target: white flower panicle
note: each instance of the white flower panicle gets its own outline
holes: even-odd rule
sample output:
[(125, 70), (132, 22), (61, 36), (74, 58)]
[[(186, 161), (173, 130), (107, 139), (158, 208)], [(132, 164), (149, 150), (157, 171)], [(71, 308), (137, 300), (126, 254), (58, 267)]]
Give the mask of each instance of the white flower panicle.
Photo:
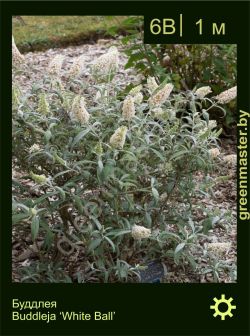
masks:
[(159, 118), (163, 116), (164, 114), (163, 109), (161, 107), (157, 107), (152, 110), (152, 111), (154, 115), (154, 117), (157, 117), (155, 118), (159, 117)]
[(38, 103), (38, 107), (37, 109), (39, 113), (46, 115), (50, 114), (50, 108), (49, 104), (47, 100), (47, 97), (45, 93), (41, 93), (43, 94), (40, 94)]
[(237, 155), (235, 154), (229, 154), (231, 155), (227, 155), (223, 157), (223, 160), (230, 166), (236, 166), (237, 162)]
[(237, 97), (237, 86), (234, 87), (229, 89), (221, 93), (214, 98), (221, 104), (225, 104), (228, 103)]
[(67, 74), (69, 78), (76, 78), (82, 73), (84, 66), (84, 57), (82, 54), (81, 56), (75, 59), (72, 65)]
[(40, 146), (37, 144), (33, 144), (29, 149), (29, 153), (31, 153), (38, 152), (40, 150)]
[(122, 111), (122, 115), (125, 120), (130, 120), (134, 117), (135, 113), (135, 107), (133, 98), (131, 96), (127, 96), (123, 103)]
[(134, 97), (133, 95), (133, 100), (135, 104), (139, 104), (138, 105), (142, 103), (143, 99), (143, 94), (140, 92), (138, 92)]
[(144, 239), (145, 238), (149, 238), (151, 235), (151, 230), (139, 225), (133, 225), (131, 232), (132, 237), (136, 240)]
[(61, 72), (62, 64), (63, 64), (64, 56), (59, 54), (60, 55), (56, 55), (50, 62), (48, 68), (48, 73), (53, 76), (60, 76)]
[(217, 123), (216, 120), (209, 120), (208, 127), (210, 129), (216, 128), (217, 127)]
[(118, 69), (119, 63), (119, 53), (116, 47), (111, 47), (106, 54), (102, 55), (97, 59), (94, 62), (92, 68), (93, 75), (97, 78), (102, 80), (105, 79), (109, 79), (109, 77), (114, 75)]
[(207, 244), (207, 250), (215, 254), (219, 257), (223, 257), (229, 250), (231, 246), (231, 243), (227, 242), (218, 242), (216, 243), (211, 243)]
[(111, 137), (110, 139), (110, 143), (113, 148), (122, 149), (125, 143), (127, 131), (127, 127), (125, 126), (120, 126)]
[(43, 174), (40, 175), (36, 174), (34, 174), (31, 170), (30, 174), (31, 178), (38, 184), (43, 184), (47, 182), (48, 181), (47, 177)]
[(142, 85), (138, 85), (136, 86), (129, 91), (129, 95), (134, 96), (136, 96), (142, 89)]
[(152, 106), (159, 106), (163, 104), (168, 98), (173, 89), (173, 85), (169, 83), (168, 83), (161, 89), (153, 95), (151, 96), (149, 100), (149, 104)]
[(133, 97), (133, 99), (134, 103), (139, 105), (140, 104), (142, 103), (143, 99), (143, 95), (140, 91), (142, 90), (142, 85), (138, 85), (136, 86), (129, 91), (129, 95)]
[(79, 95), (75, 97), (73, 101), (71, 110), (70, 115), (71, 120), (74, 121), (81, 122), (79, 123), (84, 124), (88, 123), (90, 116), (90, 115), (86, 109), (85, 105), (85, 101), (84, 98)]
[(208, 95), (208, 94), (212, 92), (211, 88), (209, 87), (211, 86), (203, 86), (205, 87), (201, 87), (196, 90), (195, 93), (198, 98), (203, 98)]
[(216, 157), (220, 154), (220, 150), (217, 148), (213, 148), (209, 150), (209, 155), (210, 153), (211, 158), (215, 158)]
[(103, 153), (103, 148), (101, 142), (99, 142), (95, 145), (94, 150), (94, 152), (98, 155), (102, 155)]
[(16, 46), (15, 41), (13, 35), (12, 38), (12, 62), (13, 66), (17, 67), (24, 63), (25, 59), (23, 55), (20, 52)]
[(158, 85), (154, 77), (148, 77), (147, 80), (147, 87), (151, 95), (158, 87)]

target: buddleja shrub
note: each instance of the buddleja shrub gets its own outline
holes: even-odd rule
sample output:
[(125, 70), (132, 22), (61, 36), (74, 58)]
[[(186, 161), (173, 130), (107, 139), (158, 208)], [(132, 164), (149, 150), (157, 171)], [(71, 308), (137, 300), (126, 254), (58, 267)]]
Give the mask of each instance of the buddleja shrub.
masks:
[[(84, 64), (82, 56), (75, 60), (69, 71), (65, 73), (62, 80), (63, 57), (59, 54), (50, 63), (40, 83), (35, 83), (24, 93), (17, 80), (20, 71), (29, 72), (31, 77), (34, 70), (19, 64), (23, 60), (17, 49), (13, 51), (13, 158), (14, 170), (19, 173), (19, 178), (13, 180), (13, 224), (15, 228), (31, 234), (35, 251), (43, 264), (48, 265), (47, 274), (60, 260), (66, 280), (48, 280), (45, 275), (40, 281), (121, 282), (135, 282), (140, 280), (140, 269), (144, 268), (147, 262), (156, 259), (166, 260), (173, 259), (177, 263), (183, 263), (186, 259), (194, 265), (193, 253), (198, 248), (196, 242), (201, 229), (191, 217), (192, 198), (195, 192), (194, 174), (199, 171), (206, 171), (212, 167), (214, 157), (220, 152), (215, 142), (219, 132), (214, 121), (208, 120), (208, 109), (215, 106), (222, 109), (216, 102), (223, 103), (223, 99), (232, 99), (236, 94), (234, 89), (213, 99), (205, 98), (211, 91), (209, 87), (203, 87), (194, 92), (176, 94), (171, 83), (164, 82), (158, 86), (154, 78), (149, 78), (145, 86), (135, 85), (128, 95), (124, 97), (123, 90), (115, 80), (115, 74), (119, 67), (119, 52), (113, 47), (90, 65)], [(90, 71), (89, 79), (83, 81), (80, 76), (86, 66)], [(70, 272), (76, 265), (79, 271)]]
[[(155, 76), (158, 82), (167, 77), (175, 85), (175, 89), (186, 90), (193, 88), (197, 84), (202, 83), (202, 86), (206, 85), (210, 85), (214, 93), (218, 93), (236, 84), (237, 70), (236, 64), (237, 62), (237, 50), (236, 45), (230, 44), (186, 44), (143, 44), (143, 17), (137, 16), (131, 16), (124, 19), (122, 23), (124, 29), (128, 34), (121, 39), (124, 47), (124, 51), (128, 57), (128, 61), (125, 68), (135, 68), (140, 74)], [(232, 124), (236, 124), (236, 101), (232, 101), (225, 106), (227, 112), (225, 118), (221, 119), (221, 114), (217, 113), (211, 109), (209, 114), (219, 122), (222, 122), (225, 129), (232, 134)], [(108, 31), (110, 34), (119, 35), (119, 27), (112, 27)]]

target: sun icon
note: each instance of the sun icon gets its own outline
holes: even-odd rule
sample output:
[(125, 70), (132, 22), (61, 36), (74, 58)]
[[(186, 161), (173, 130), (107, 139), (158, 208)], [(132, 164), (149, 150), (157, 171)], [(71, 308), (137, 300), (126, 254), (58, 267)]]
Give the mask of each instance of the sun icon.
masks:
[[(231, 304), (231, 303), (233, 300), (233, 298), (226, 299), (224, 294), (222, 294), (221, 297), (221, 299), (213, 298), (215, 304), (210, 306), (210, 309), (214, 309), (215, 311), (216, 312), (212, 315), (215, 317), (219, 315), (220, 317), (221, 315), (221, 320), (225, 320), (226, 315), (227, 316), (232, 317), (233, 315), (231, 312), (232, 309), (236, 309), (236, 306)], [(227, 306), (227, 307), (226, 311), (221, 311), (219, 307), (219, 306), (223, 306)]]

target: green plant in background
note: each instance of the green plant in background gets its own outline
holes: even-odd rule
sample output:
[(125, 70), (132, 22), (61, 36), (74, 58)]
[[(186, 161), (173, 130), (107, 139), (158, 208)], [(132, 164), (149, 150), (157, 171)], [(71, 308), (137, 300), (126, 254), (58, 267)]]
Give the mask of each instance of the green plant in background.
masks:
[[(160, 79), (148, 77), (147, 83), (132, 88), (128, 94), (124, 94), (124, 89), (114, 82), (116, 72), (119, 68), (119, 51), (114, 47), (87, 66), (90, 74), (83, 84), (78, 78), (83, 65), (81, 56), (73, 62), (72, 68), (62, 77), (63, 57), (59, 55), (52, 59), (40, 83), (36, 83), (24, 93), (18, 82), (18, 75), (23, 71), (24, 75), (32, 76), (33, 69), (23, 64), (24, 60), (13, 45), (13, 92), (13, 168), (21, 177), (13, 179), (13, 221), (14, 229), (30, 234), (39, 262), (34, 263), (29, 270), (24, 271), (23, 281), (48, 282), (137, 282), (140, 278), (140, 271), (151, 259), (174, 260), (178, 265), (187, 261), (196, 269), (194, 253), (203, 230), (192, 217), (192, 198), (195, 193), (194, 173), (209, 171), (215, 163), (214, 159), (219, 153), (216, 140), (220, 132), (216, 130), (216, 122), (209, 119), (208, 112), (212, 107), (224, 111), (221, 105), (236, 96), (236, 89), (212, 98), (206, 98), (211, 90), (208, 86), (187, 92), (178, 92), (168, 77), (157, 84)], [(80, 257), (82, 270), (74, 270), (75, 262)]]
[[(143, 44), (143, 17), (139, 16), (131, 16), (127, 17), (121, 16), (71, 16), (67, 17), (43, 16), (38, 17), (26, 16), (24, 19), (25, 24), (13, 18), (13, 30), (15, 34), (17, 43), (21, 51), (35, 50), (81, 43), (85, 40), (89, 40), (98, 36), (114, 36), (121, 33), (126, 34), (122, 39), (128, 59), (126, 67), (128, 68), (132, 67), (146, 76), (154, 76), (158, 84), (167, 76), (172, 83), (174, 83), (176, 89), (184, 90), (191, 89), (196, 85), (202, 86), (207, 85), (211, 87), (214, 95), (233, 86), (236, 84), (237, 72), (236, 66), (237, 58), (237, 50), (236, 45), (229, 44), (199, 45), (178, 45), (172, 44), (150, 45)], [(215, 111), (210, 111), (211, 118), (215, 119), (223, 125), (227, 132), (233, 131), (230, 127), (236, 120), (236, 104), (233, 100), (225, 108), (227, 113), (224, 119)]]

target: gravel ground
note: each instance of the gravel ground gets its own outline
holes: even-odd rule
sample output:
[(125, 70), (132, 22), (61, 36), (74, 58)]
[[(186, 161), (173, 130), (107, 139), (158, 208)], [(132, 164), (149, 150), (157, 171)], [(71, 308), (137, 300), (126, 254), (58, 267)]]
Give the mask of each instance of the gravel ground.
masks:
[(25, 54), (25, 61), (29, 68), (32, 69), (32, 77), (26, 75), (17, 76), (17, 81), (22, 83), (22, 90), (26, 91), (31, 83), (39, 82), (41, 79), (41, 72), (47, 69), (49, 63), (56, 55), (60, 54), (64, 56), (64, 60), (62, 70), (62, 78), (69, 69), (72, 64), (74, 59), (82, 55), (86, 66), (81, 75), (80, 80), (83, 80), (89, 76), (89, 66), (93, 61), (95, 59), (107, 52), (108, 48), (115, 45), (121, 53), (119, 57), (120, 65), (118, 72), (115, 77), (115, 81), (121, 85), (127, 86), (129, 82), (135, 85), (140, 82), (140, 76), (136, 75), (132, 69), (124, 69), (127, 59), (122, 51), (123, 49), (119, 40), (109, 40), (101, 39), (95, 44), (86, 44), (79, 46), (74, 46), (63, 49), (59, 48), (49, 49), (44, 52), (30, 52)]
[[(202, 195), (198, 193), (194, 200), (194, 212), (197, 220), (201, 221), (211, 214), (218, 217), (216, 222), (206, 238), (200, 240), (199, 244), (203, 247), (210, 243), (231, 243), (230, 247), (219, 260), (226, 263), (231, 268), (231, 272), (221, 269), (219, 273), (220, 282), (236, 282), (236, 261), (237, 257), (236, 252), (237, 248), (236, 244), (237, 238), (236, 209), (236, 174), (235, 167), (229, 167), (222, 163), (219, 171), (213, 172), (213, 177), (223, 176), (228, 176), (227, 180), (222, 180), (218, 178), (212, 192)], [(26, 62), (32, 70), (32, 68), (43, 70), (47, 68), (49, 62), (55, 55), (60, 54), (65, 56), (63, 69), (67, 72), (75, 57), (84, 55), (85, 63), (88, 65), (97, 57), (106, 52), (109, 47), (113, 45), (117, 46), (118, 50), (122, 51), (122, 48), (117, 41), (111, 40), (100, 40), (95, 44), (90, 44), (62, 49), (50, 49), (44, 52), (27, 53), (25, 56)], [(195, 282), (201, 283), (214, 281), (212, 273), (208, 271), (210, 266), (208, 265), (206, 256), (198, 253), (195, 260), (199, 263), (199, 272), (194, 272), (188, 265), (180, 266), (168, 262), (166, 265), (168, 273), (163, 282)], [(20, 260), (20, 255), (22, 255), (32, 243), (30, 237), (25, 237), (14, 231), (13, 234), (13, 282), (20, 282), (19, 268), (30, 265), (31, 261), (31, 254), (29, 253)], [(116, 78), (118, 84), (125, 87), (129, 83), (136, 84), (140, 82), (140, 77), (135, 74), (131, 69), (125, 70), (121, 66)], [(31, 82), (35, 82), (39, 83), (41, 79), (41, 71), (36, 72), (32, 71), (32, 77), (21, 75), (17, 76), (18, 82), (22, 84), (22, 89), (25, 93)], [(223, 139), (222, 142), (222, 155), (235, 154), (235, 146)], [(71, 274), (79, 271), (80, 266), (73, 257), (74, 265), (74, 269), (70, 270)], [(203, 180), (203, 176), (196, 175), (195, 178), (197, 182), (197, 186), (201, 186)], [(121, 53), (120, 61), (122, 65), (126, 65), (126, 57)], [(81, 78), (83, 81), (88, 75), (88, 67), (83, 72)], [(18, 171), (13, 173), (18, 179)], [(80, 261), (82, 256), (78, 256)]]

